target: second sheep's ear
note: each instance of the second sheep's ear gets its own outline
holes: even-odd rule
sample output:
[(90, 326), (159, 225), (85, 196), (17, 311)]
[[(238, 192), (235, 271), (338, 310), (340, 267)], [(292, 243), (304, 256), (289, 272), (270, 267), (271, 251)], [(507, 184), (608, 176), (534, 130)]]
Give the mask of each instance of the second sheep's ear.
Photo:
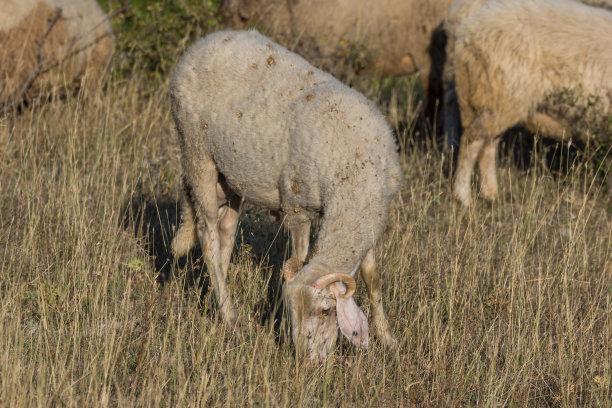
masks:
[(296, 258), (291, 258), (285, 262), (282, 269), (283, 275), (286, 282), (291, 282), (295, 277), (295, 276), (302, 266), (302, 262), (301, 262)]

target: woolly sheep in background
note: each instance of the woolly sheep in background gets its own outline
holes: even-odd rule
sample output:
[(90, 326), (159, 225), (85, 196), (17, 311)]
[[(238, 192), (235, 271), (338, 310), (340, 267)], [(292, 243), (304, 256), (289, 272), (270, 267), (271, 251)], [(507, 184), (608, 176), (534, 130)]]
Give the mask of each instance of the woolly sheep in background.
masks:
[[(192, 45), (176, 67), (171, 83), (172, 112), (179, 135), (186, 192), (182, 208), (182, 223), (172, 243), (174, 256), (181, 257), (200, 240), (222, 318), (229, 323), (237, 322), (237, 312), (226, 284), (227, 272), (234, 241), (241, 198), (263, 208), (282, 212), (291, 234), (292, 257), (283, 267), (285, 282), (283, 292), (291, 323), (294, 344), (312, 360), (324, 360), (337, 338), (338, 325), (345, 336), (358, 347), (368, 347), (367, 318), (352, 299), (358, 267), (368, 287), (377, 333), (386, 346), (396, 346), (383, 311), (373, 250), (385, 225), (391, 201), (398, 193), (402, 177), (394, 137), (383, 117), (366, 98), (255, 31), (221, 31), (210, 35)], [(310, 262), (299, 269), (307, 254), (311, 219), (322, 217), (320, 230)]]
[[(461, 130), (461, 123), (459, 109), (455, 87), (454, 68), (453, 64), (456, 39), (456, 32), (461, 23), (482, 7), (495, 0), (457, 0), (449, 8), (444, 20), (443, 29), (446, 36), (445, 60), (443, 68), (442, 81), (442, 110), (441, 115), (443, 122), (442, 130), (446, 136), (448, 145), (458, 149)], [(524, 125), (528, 129), (532, 132), (544, 132), (549, 129), (545, 124), (555, 120), (541, 113), (530, 118)], [(612, 0), (575, 0), (584, 4), (612, 11)], [(543, 135), (561, 140), (565, 135), (557, 133)]]
[(465, 206), (471, 205), (470, 179), (477, 159), (480, 172), (481, 196), (494, 201), (498, 193), (495, 164), (499, 136), (514, 124), (526, 124), (545, 135), (584, 141), (590, 137), (609, 138), (612, 131), (610, 124), (612, 100), (612, 12), (567, 0), (493, 0), (475, 12), (457, 27), (453, 61), (456, 89), (464, 131), (461, 140), (453, 189), (455, 197)]
[(104, 80), (115, 46), (115, 39), (107, 16), (95, 0), (2, 0), (0, 8), (0, 98), (0, 110), (20, 103), (25, 99), (46, 95), (80, 81), (85, 78), (87, 87), (94, 89)]

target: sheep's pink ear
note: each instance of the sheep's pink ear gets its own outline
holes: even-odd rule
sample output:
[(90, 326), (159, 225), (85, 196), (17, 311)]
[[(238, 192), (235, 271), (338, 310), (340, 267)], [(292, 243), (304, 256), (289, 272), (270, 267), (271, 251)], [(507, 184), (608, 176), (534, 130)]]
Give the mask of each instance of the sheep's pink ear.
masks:
[(362, 348), (367, 348), (369, 343), (369, 333), (367, 319), (364, 313), (356, 304), (353, 297), (345, 298), (336, 295), (336, 300), (337, 318), (340, 329), (344, 336), (348, 338), (355, 346)]
[(291, 258), (285, 262), (282, 269), (283, 275), (286, 281), (290, 282), (294, 279), (297, 272), (301, 269), (302, 263), (296, 258)]

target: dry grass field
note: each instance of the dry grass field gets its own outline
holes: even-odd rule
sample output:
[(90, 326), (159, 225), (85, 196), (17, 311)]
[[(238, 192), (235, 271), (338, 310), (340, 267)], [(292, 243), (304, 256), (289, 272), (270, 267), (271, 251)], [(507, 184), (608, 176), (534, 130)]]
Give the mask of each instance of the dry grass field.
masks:
[[(580, 162), (562, 174), (552, 173), (537, 156), (529, 170), (518, 170), (507, 157), (499, 168), (501, 196), (496, 206), (479, 201), (467, 212), (450, 199), (449, 155), (426, 142), (414, 143), (420, 130), (411, 107), (416, 97), (409, 91), (385, 93), (367, 81), (363, 90), (388, 112), (391, 124), (407, 120), (410, 126), (400, 131), (405, 182), (376, 251), (382, 276), (385, 308), (401, 348), (390, 354), (375, 339), (368, 350), (357, 350), (342, 339), (325, 365), (305, 365), (294, 357), (280, 306), (280, 266), (288, 254), (287, 232), (258, 209), (245, 208), (228, 278), (247, 331), (239, 339), (217, 319), (205, 268), (197, 250), (177, 263), (167, 253), (176, 226), (180, 179), (179, 152), (170, 115), (166, 84), (154, 88), (136, 74), (129, 80), (111, 79), (104, 94), (59, 99), (0, 118), (0, 406), (334, 406), (612, 406), (612, 210), (606, 184)], [(358, 281), (356, 300), (368, 312), (363, 282)]]

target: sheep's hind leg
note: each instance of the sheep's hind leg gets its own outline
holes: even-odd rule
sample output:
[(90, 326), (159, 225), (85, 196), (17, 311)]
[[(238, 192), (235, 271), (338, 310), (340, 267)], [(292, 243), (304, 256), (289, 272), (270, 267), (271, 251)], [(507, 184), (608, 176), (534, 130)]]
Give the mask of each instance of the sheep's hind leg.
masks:
[[(228, 212), (224, 214), (219, 208), (217, 182), (219, 176), (213, 161), (198, 163), (197, 184), (192, 186), (193, 196), (197, 219), (197, 228), (204, 257), (216, 297), (221, 318), (229, 324), (235, 324), (237, 317), (237, 311), (228, 288), (226, 279), (227, 267), (223, 267), (225, 259), (229, 260), (231, 249), (230, 241), (233, 242), (233, 238), (227, 239), (229, 230), (235, 231), (237, 216), (228, 206)], [(227, 255), (222, 254), (224, 248)]]
[(386, 347), (393, 349), (397, 349), (397, 341), (392, 334), (386, 317), (384, 312), (380, 290), (380, 281), (375, 261), (374, 250), (370, 249), (361, 263), (360, 269), (361, 275), (366, 284), (371, 305), (374, 316), (375, 329), (378, 337)]
[(181, 223), (171, 243), (171, 248), (173, 256), (177, 259), (187, 254), (192, 247), (195, 246), (198, 240), (195, 217), (194, 205), (191, 196), (191, 192), (186, 184), (185, 187), (185, 192), (181, 201)]
[(482, 150), (478, 159), (479, 170), (481, 190), (481, 195), (487, 200), (493, 202), (497, 199), (498, 193), (498, 184), (496, 174), (496, 160), (498, 148), (501, 138), (496, 138), (489, 142)]
[(240, 198), (236, 196), (231, 196), (228, 200), (228, 204), (220, 207), (218, 211), (219, 219), (220, 244), (221, 252), (221, 265), (224, 282), (227, 278), (228, 270), (231, 256), (235, 242), (236, 230), (238, 223), (240, 212)]
[(480, 128), (472, 124), (467, 128), (462, 136), (460, 143), (460, 147), (458, 155), (457, 165), (453, 187), (453, 196), (466, 207), (470, 206), (472, 201), (471, 194), (471, 177), (476, 161), (485, 142), (477, 133)]

